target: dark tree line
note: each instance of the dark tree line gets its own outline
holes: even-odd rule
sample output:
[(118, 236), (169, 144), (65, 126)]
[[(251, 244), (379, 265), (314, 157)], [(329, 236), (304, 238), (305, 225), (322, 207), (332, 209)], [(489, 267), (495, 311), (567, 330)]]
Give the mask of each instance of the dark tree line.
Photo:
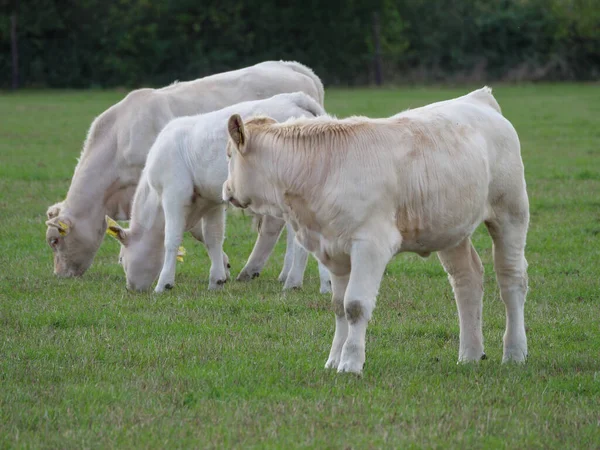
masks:
[(265, 59), (286, 59), (297, 60), (311, 66), (327, 84), (367, 84), (381, 77), (388, 82), (499, 79), (589, 80), (600, 78), (600, 0), (340, 0), (292, 2), (221, 0), (0, 0), (1, 21), (0, 28), (0, 87), (10, 87), (17, 67), (20, 85), (27, 86), (71, 87), (161, 85), (252, 64)]

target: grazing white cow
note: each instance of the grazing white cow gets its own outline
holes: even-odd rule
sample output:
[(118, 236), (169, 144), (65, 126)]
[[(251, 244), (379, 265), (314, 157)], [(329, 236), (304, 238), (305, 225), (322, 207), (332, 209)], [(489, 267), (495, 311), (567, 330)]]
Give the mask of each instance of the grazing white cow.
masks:
[(80, 276), (89, 268), (103, 239), (106, 228), (105, 215), (125, 220), (129, 218), (131, 201), (149, 150), (158, 134), (167, 123), (177, 117), (209, 112), (244, 101), (268, 98), (279, 93), (304, 92), (322, 104), (324, 97), (323, 85), (317, 76), (308, 68), (298, 63), (269, 61), (246, 68), (219, 74), (187, 82), (180, 82), (161, 89), (140, 89), (131, 92), (121, 101), (108, 109), (95, 119), (91, 126), (65, 200), (48, 208), (47, 241), (54, 253), (54, 274), (61, 276)]
[(436, 252), (450, 279), (456, 299), (460, 322), (459, 361), (476, 361), (484, 356), (482, 324), (483, 267), (469, 237), (483, 220), (493, 240), (495, 270), (507, 316), (503, 360), (524, 361), (528, 353), (524, 321), (524, 306), (527, 288), (526, 262), (524, 251), (529, 218), (528, 199), (518, 136), (510, 122), (503, 117), (490, 89), (486, 87), (459, 98), (404, 112), (387, 119), (356, 117), (340, 120), (328, 116), (312, 119), (298, 119), (279, 124), (265, 117), (244, 121), (238, 116), (230, 117), (229, 176), (223, 188), (223, 198), (258, 213), (281, 217), (293, 224), (298, 241), (316, 256), (331, 272), (336, 328), (327, 368), (360, 373), (365, 360), (365, 334), (386, 265), (398, 252), (415, 252), (423, 256)]
[[(267, 114), (277, 120), (306, 116), (312, 117), (324, 114), (323, 108), (312, 98), (301, 92), (290, 94), (280, 94), (268, 99), (241, 103), (211, 113), (174, 119), (160, 133), (151, 149), (134, 197), (130, 229), (125, 230), (109, 217), (107, 232), (122, 242), (120, 260), (124, 268), (129, 289), (141, 291), (149, 289), (160, 273), (155, 291), (160, 292), (173, 287), (178, 250), (186, 230), (191, 230), (193, 236), (205, 244), (211, 261), (209, 289), (219, 289), (228, 277), (228, 259), (223, 250), (225, 219), (225, 204), (222, 199), (222, 187), (227, 177), (227, 161), (225, 151), (228, 139), (227, 120), (234, 112), (248, 117), (258, 114)], [(258, 273), (275, 244), (284, 224), (283, 220), (262, 215), (259, 226), (259, 238), (247, 266), (254, 267), (257, 272), (246, 269), (246, 273)], [(288, 270), (285, 288), (297, 287), (296, 281), (302, 282), (307, 252), (297, 244), (292, 254), (295, 258)], [(328, 283), (328, 278), (321, 283)]]

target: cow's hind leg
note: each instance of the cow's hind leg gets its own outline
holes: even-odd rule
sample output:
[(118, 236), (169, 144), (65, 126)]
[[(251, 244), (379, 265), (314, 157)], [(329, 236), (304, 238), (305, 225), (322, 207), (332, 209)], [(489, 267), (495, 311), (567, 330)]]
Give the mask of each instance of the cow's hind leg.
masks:
[(262, 216), (259, 226), (258, 238), (250, 256), (246, 264), (236, 279), (239, 281), (248, 281), (258, 276), (266, 263), (282, 231), (285, 221), (271, 216)]
[(318, 260), (318, 268), (320, 280), (320, 293), (324, 294), (328, 293), (332, 291), (332, 283), (330, 274), (327, 268)]
[(207, 212), (202, 218), (202, 233), (205, 245), (211, 261), (211, 265), (209, 279), (209, 289), (213, 290), (222, 288), (227, 279), (227, 258), (223, 251), (223, 247), (225, 227), (225, 210), (222, 205), (218, 205)]
[[(203, 221), (199, 219), (195, 226), (189, 230), (193, 237), (200, 242), (204, 244), (204, 238), (202, 229), (203, 227)], [(227, 254), (223, 250), (223, 261), (224, 269), (226, 274), (226, 278), (229, 279), (230, 277), (230, 268), (231, 268)]]
[(326, 363), (325, 368), (337, 369), (341, 359), (342, 349), (348, 334), (348, 323), (345, 312), (344, 303), (344, 298), (349, 279), (349, 275), (339, 276), (331, 275), (332, 293), (332, 305), (335, 313), (336, 323), (334, 338), (328, 359)]
[[(284, 267), (279, 277), (279, 281), (285, 281), (284, 290), (302, 287), (306, 267), (308, 260), (309, 252), (296, 241), (295, 237), (295, 233), (291, 225), (287, 223), (287, 246), (285, 258)], [(320, 279), (320, 293), (331, 293), (331, 281), (329, 272), (323, 264), (317, 259)]]
[(286, 251), (284, 259), (284, 264), (278, 278), (279, 282), (285, 283), (293, 264), (294, 258), (295, 244), (294, 246), (295, 238), (295, 234), (290, 224), (287, 224), (286, 227), (287, 231), (286, 240)]
[[(297, 288), (301, 288), (303, 283), (304, 275), (308, 260), (308, 252), (295, 240), (295, 233), (290, 224), (286, 224), (288, 240), (287, 243), (290, 244), (289, 238), (291, 235), (292, 255), (292, 263), (286, 276), (283, 289), (285, 290)], [(287, 256), (287, 250), (286, 252), (286, 258)]]
[(438, 256), (447, 273), (454, 292), (459, 315), (460, 333), (459, 362), (477, 361), (485, 357), (484, 350), (482, 328), (483, 268), (480, 259), (471, 242), (470, 238), (466, 238), (456, 247), (438, 252)]
[(506, 315), (506, 327), (504, 337), (503, 362), (513, 361), (518, 362), (524, 362), (527, 356), (527, 342), (524, 319), (524, 307), (528, 285), (527, 274), (527, 264), (524, 253), (528, 221), (528, 212), (525, 204), (520, 214), (511, 213), (500, 214), (492, 220), (485, 222), (493, 241), (494, 264), (501, 297), (505, 305)]

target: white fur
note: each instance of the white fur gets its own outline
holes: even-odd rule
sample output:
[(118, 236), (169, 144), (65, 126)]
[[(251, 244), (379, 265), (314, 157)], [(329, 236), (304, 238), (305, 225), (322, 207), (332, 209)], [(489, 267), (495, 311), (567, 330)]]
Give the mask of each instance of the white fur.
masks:
[[(123, 230), (121, 258), (126, 272), (128, 288), (138, 290), (146, 290), (156, 278), (161, 265), (160, 275), (155, 291), (160, 292), (174, 285), (177, 251), (181, 243), (184, 231), (197, 228), (200, 223), (201, 230), (191, 233), (205, 243), (211, 260), (209, 289), (219, 289), (228, 277), (227, 258), (223, 251), (225, 205), (220, 192), (227, 177), (227, 162), (225, 150), (228, 138), (227, 120), (234, 112), (246, 118), (257, 114), (267, 114), (279, 121), (292, 117), (324, 115), (322, 107), (312, 98), (301, 92), (290, 94), (280, 94), (268, 99), (241, 103), (212, 113), (175, 119), (162, 130), (151, 149), (134, 198), (130, 230)], [(242, 280), (260, 273), (283, 228), (283, 220), (263, 215), (260, 220), (258, 241), (242, 274)], [(292, 230), (290, 247), (298, 260), (287, 268), (284, 288), (300, 287), (307, 260), (307, 251), (294, 242)]]
[[(48, 221), (47, 240), (53, 249), (55, 257), (54, 272), (62, 276), (80, 276), (89, 268), (104, 236), (106, 214), (118, 219), (129, 219), (131, 202), (149, 150), (158, 134), (167, 123), (177, 117), (209, 112), (240, 102), (267, 98), (279, 93), (303, 91), (322, 104), (324, 96), (322, 82), (309, 68), (294, 62), (267, 61), (247, 68), (214, 75), (188, 82), (179, 82), (160, 89), (140, 89), (131, 92), (121, 101), (108, 109), (95, 119), (91, 126), (79, 161), (76, 168), (66, 199), (48, 208)], [(69, 225), (68, 231), (60, 230), (60, 223)]]
[(228, 178), (223, 188), (223, 197), (247, 206), (255, 213), (269, 213), (291, 223), (301, 244), (315, 255), (331, 271), (336, 329), (327, 366), (341, 371), (361, 372), (365, 358), (365, 334), (385, 267), (396, 253), (408, 251), (426, 256), (435, 251), (449, 276), (456, 298), (460, 322), (459, 361), (478, 361), (484, 354), (482, 328), (483, 268), (469, 237), (482, 221), (486, 222), (494, 243), (494, 264), (507, 315), (503, 361), (524, 361), (527, 354), (524, 314), (527, 279), (524, 251), (529, 217), (528, 200), (518, 137), (513, 127), (503, 116), (489, 88), (484, 88), (459, 98), (404, 112), (387, 119), (352, 118), (340, 120), (326, 116), (310, 119), (296, 119), (276, 125), (250, 120), (243, 124), (246, 145), (241, 149), (232, 134), (228, 146), (239, 149), (232, 152)]

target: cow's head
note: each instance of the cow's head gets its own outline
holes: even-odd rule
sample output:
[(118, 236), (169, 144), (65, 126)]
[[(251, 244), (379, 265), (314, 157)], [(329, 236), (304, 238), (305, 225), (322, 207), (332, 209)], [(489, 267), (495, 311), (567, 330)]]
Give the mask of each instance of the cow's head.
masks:
[(164, 257), (164, 247), (162, 244), (156, 245), (147, 241), (141, 232), (137, 233), (131, 231), (131, 229), (124, 229), (114, 220), (106, 215), (106, 233), (120, 242), (121, 246), (119, 257), (119, 262), (122, 266), (125, 272), (127, 289), (140, 292), (149, 290), (154, 282), (158, 277), (160, 273)]
[(239, 115), (235, 113), (228, 121), (229, 138), (226, 149), (228, 161), (228, 177), (223, 186), (223, 199), (240, 208), (250, 208), (253, 212), (262, 213), (260, 202), (266, 188), (263, 181), (257, 178), (257, 172), (260, 168), (259, 161), (260, 155), (256, 154), (257, 146), (252, 143), (252, 133), (257, 127), (277, 122), (273, 119), (266, 117), (259, 117), (251, 119), (245, 124)]
[(50, 207), (47, 212), (47, 226), (46, 239), (54, 254), (54, 273), (59, 276), (66, 277), (81, 276), (90, 266), (101, 243), (105, 227), (104, 223), (95, 223), (89, 218), (79, 218), (73, 216), (64, 210), (63, 205), (59, 203)]

